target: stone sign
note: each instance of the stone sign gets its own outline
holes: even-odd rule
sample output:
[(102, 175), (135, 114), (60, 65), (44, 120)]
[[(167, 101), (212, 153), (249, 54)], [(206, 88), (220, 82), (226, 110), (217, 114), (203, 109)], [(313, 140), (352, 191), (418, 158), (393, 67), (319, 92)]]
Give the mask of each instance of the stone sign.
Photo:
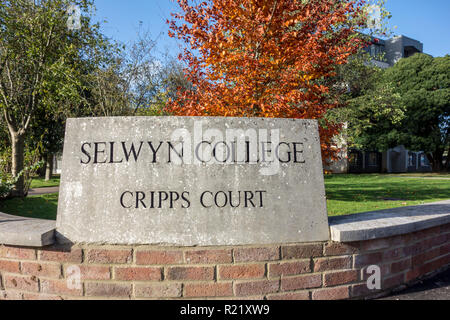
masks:
[(188, 246), (263, 244), (322, 241), (329, 239), (329, 232), (317, 121), (312, 120), (202, 117), (118, 117), (105, 118), (69, 119), (67, 123), (63, 159), (57, 226), (58, 234), (73, 242), (81, 243), (136, 244), (162, 244)]

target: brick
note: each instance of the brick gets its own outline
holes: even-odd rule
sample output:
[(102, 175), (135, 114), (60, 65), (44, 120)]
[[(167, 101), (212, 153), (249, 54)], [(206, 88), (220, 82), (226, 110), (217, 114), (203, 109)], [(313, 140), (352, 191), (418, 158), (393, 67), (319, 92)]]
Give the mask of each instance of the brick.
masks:
[(450, 255), (445, 257), (441, 258), (435, 260), (414, 268), (406, 273), (405, 281), (408, 282), (418, 279), (427, 274), (432, 272), (449, 263), (450, 263)]
[(394, 260), (398, 260), (407, 256), (405, 253), (404, 248), (397, 248), (393, 249), (387, 250), (383, 252), (382, 260), (387, 262), (390, 261)]
[(280, 247), (266, 247), (264, 248), (238, 248), (234, 249), (234, 258), (235, 262), (250, 262), (271, 261), (280, 260)]
[(346, 271), (341, 271), (329, 273), (324, 274), (324, 285), (325, 287), (336, 286), (345, 284), (350, 283), (357, 282), (359, 278), (358, 274), (358, 270), (348, 270)]
[(431, 263), (433, 267), (433, 271), (441, 268), (450, 264), (450, 254), (447, 255), (442, 257), (441, 257), (431, 262)]
[(423, 242), (419, 242), (412, 245), (410, 245), (404, 248), (405, 252), (406, 255), (411, 256), (417, 255), (429, 249), (427, 246), (426, 242), (422, 241)]
[(382, 258), (382, 252), (376, 252), (378, 253), (374, 253), (355, 255), (354, 258), (354, 267), (357, 268), (366, 266), (371, 265), (380, 265), (383, 259)]
[(361, 298), (363, 297), (372, 295), (376, 293), (380, 292), (380, 290), (373, 289), (369, 289), (366, 283), (365, 282), (361, 284), (353, 285), (351, 288), (351, 297), (354, 298)]
[(281, 250), (282, 250), (282, 258), (285, 259), (301, 259), (314, 257), (318, 257), (322, 256), (323, 251), (323, 247), (322, 244), (301, 244), (303, 245), (287, 246), (283, 246)]
[(183, 264), (183, 255), (182, 251), (169, 251), (147, 250), (138, 250), (136, 253), (136, 263), (139, 265), (162, 265), (179, 264)]
[(264, 300), (265, 296), (263, 295), (259, 295), (257, 296), (241, 296), (237, 297), (235, 296), (231, 298), (228, 299), (232, 300), (236, 300), (241, 301), (245, 300), (250, 301), (260, 301)]
[(440, 248), (436, 248), (426, 252), (413, 256), (411, 260), (412, 264), (412, 266), (416, 267), (424, 264), (428, 261), (433, 259), (439, 256), (440, 254)]
[(439, 253), (442, 257), (442, 255), (446, 255), (450, 253), (450, 243), (447, 243), (447, 244), (440, 247), (440, 253)]
[(237, 283), (234, 284), (235, 292), (235, 296), (252, 296), (268, 294), (278, 292), (280, 284), (279, 280), (264, 280), (262, 281), (257, 281)]
[(0, 260), (0, 273), (3, 272), (16, 273), (20, 273), (20, 263), (17, 261), (12, 261)]
[(400, 246), (404, 246), (406, 244), (406, 240), (407, 238), (402, 235), (396, 235), (398, 236), (394, 236), (387, 238), (390, 242), (390, 247)]
[(350, 287), (348, 286), (344, 286), (342, 287), (337, 287), (322, 289), (316, 290), (312, 292), (312, 300), (337, 300), (348, 299), (350, 296)]
[(32, 276), (28, 276), (8, 275), (4, 275), (3, 278), (4, 287), (7, 289), (12, 289), (16, 290), (33, 292), (37, 292), (39, 291), (39, 287), (38, 280), (36, 277)]
[(64, 295), (71, 296), (82, 296), (83, 292), (81, 283), (76, 283), (69, 280), (61, 280), (41, 279), (41, 292), (48, 294)]
[(88, 251), (87, 258), (87, 262), (93, 264), (126, 264), (132, 262), (132, 249), (121, 249), (117, 250), (103, 249), (92, 249)]
[(141, 298), (174, 298), (181, 297), (182, 293), (182, 284), (178, 283), (162, 283), (160, 284), (137, 284), (136, 286), (135, 293), (136, 297)]
[(82, 280), (107, 280), (111, 279), (111, 272), (109, 267), (107, 266), (80, 265), (68, 265), (64, 267), (64, 273), (66, 277), (75, 270), (77, 270), (73, 268), (79, 268), (81, 279)]
[(343, 256), (341, 257), (330, 257), (314, 259), (314, 272), (329, 271), (333, 270), (346, 269), (350, 269), (352, 266), (352, 257), (350, 256)]
[(299, 292), (293, 292), (276, 294), (272, 294), (267, 296), (267, 300), (291, 300), (289, 301), (296, 300), (310, 300), (310, 295), (309, 291), (303, 291)]
[(214, 267), (167, 267), (166, 270), (166, 280), (203, 280), (205, 281), (214, 279)]
[(405, 282), (408, 283), (417, 279), (422, 275), (421, 272), (420, 268), (414, 268), (406, 273), (405, 278)]
[(411, 233), (407, 233), (409, 234), (405, 234), (397, 237), (400, 237), (402, 241), (403, 246), (405, 247), (409, 245), (410, 245), (415, 242), (414, 237)]
[(413, 235), (414, 239), (419, 240), (421, 240), (435, 235), (440, 234), (440, 226), (436, 226), (438, 227), (435, 227), (423, 230), (413, 233)]
[(61, 265), (58, 263), (52, 263), (32, 262), (22, 262), (22, 273), (27, 275), (31, 275), (41, 277), (46, 277), (58, 279), (62, 277), (61, 270)]
[(219, 279), (229, 280), (238, 279), (250, 279), (263, 278), (265, 275), (265, 264), (246, 264), (244, 265), (228, 265), (218, 266), (218, 271)]
[(232, 253), (231, 249), (225, 249), (221, 250), (201, 250), (185, 251), (185, 259), (187, 263), (192, 264), (197, 264), (230, 263), (232, 262)]
[(392, 263), (390, 269), (392, 274), (393, 274), (405, 271), (411, 268), (411, 259), (409, 258), (404, 260)]
[(332, 256), (347, 255), (356, 253), (359, 251), (359, 247), (360, 243), (359, 242), (347, 243), (347, 244), (336, 242), (329, 242), (325, 244), (324, 249), (324, 255), (327, 256)]
[(272, 263), (268, 265), (268, 274), (270, 278), (274, 277), (292, 275), (296, 275), (311, 272), (310, 260), (304, 260), (300, 261), (280, 263)]
[(196, 284), (198, 283), (192, 284), (184, 284), (184, 297), (228, 297), (233, 296), (233, 292), (232, 283), (211, 283), (201, 284), (203, 283)]
[(281, 279), (281, 290), (284, 291), (289, 291), (300, 290), (319, 287), (322, 285), (322, 278), (321, 274), (314, 274), (312, 275), (308, 275), (293, 277), (289, 277)]
[(162, 280), (162, 268), (156, 267), (116, 267), (115, 270), (115, 279), (125, 281), (158, 281)]
[(86, 283), (85, 286), (86, 296), (97, 297), (130, 297), (132, 293), (132, 284), (126, 284), (108, 283), (100, 282), (98, 283)]
[(402, 273), (402, 274), (397, 275), (383, 280), (382, 283), (382, 287), (383, 289), (394, 288), (405, 283), (405, 274)]
[(59, 301), (64, 299), (60, 296), (56, 295), (49, 295), (40, 293), (36, 294), (25, 293), (23, 294), (23, 298), (24, 300), (35, 301)]
[(0, 258), (10, 259), (25, 260), (36, 260), (36, 250), (34, 249), (5, 246), (0, 246)]
[(82, 263), (82, 250), (79, 248), (75, 248), (69, 249), (65, 247), (63, 248), (55, 247), (46, 249), (40, 250), (40, 260), (45, 261), (51, 261), (63, 263)]
[(10, 301), (19, 300), (23, 300), (23, 294), (20, 292), (15, 291), (1, 290), (0, 288), (0, 301), (5, 300), (12, 300)]
[(447, 235), (443, 234), (445, 235), (439, 235), (428, 240), (427, 241), (428, 247), (432, 247), (439, 246), (443, 244), (447, 241)]
[(361, 242), (361, 251), (372, 251), (384, 249), (389, 248), (391, 245), (390, 240), (385, 238), (383, 239), (377, 239), (365, 241)]

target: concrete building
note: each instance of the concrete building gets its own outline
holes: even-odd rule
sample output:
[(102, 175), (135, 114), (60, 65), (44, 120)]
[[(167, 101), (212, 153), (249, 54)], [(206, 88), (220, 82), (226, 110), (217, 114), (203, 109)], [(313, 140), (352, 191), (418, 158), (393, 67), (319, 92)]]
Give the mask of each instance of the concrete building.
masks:
[[(395, 173), (418, 172), (426, 172), (431, 171), (431, 167), (426, 156), (423, 152), (411, 152), (400, 146), (383, 153), (369, 150), (348, 150), (345, 139), (339, 137), (336, 141), (337, 146), (342, 150), (340, 154), (343, 160), (331, 162), (325, 169), (334, 173), (375, 173), (380, 172)], [(423, 53), (423, 45), (420, 41), (401, 35), (385, 40), (374, 38), (371, 45), (365, 49), (372, 57), (372, 63), (381, 68), (387, 68), (391, 67), (401, 59), (410, 57), (416, 53)]]
[(368, 47), (366, 49), (373, 59), (373, 63), (382, 68), (387, 68), (392, 66), (396, 63), (402, 58), (407, 58), (411, 56), (416, 53), (423, 53), (423, 45), (421, 42), (402, 35), (385, 40), (379, 39), (374, 39), (373, 43)]
[(62, 152), (58, 153), (59, 154), (54, 155), (53, 162), (53, 172), (51, 172), (55, 175), (59, 175), (61, 174), (62, 162)]
[(432, 167), (430, 163), (427, 158), (426, 154), (422, 152), (412, 152), (408, 150), (403, 146), (399, 146), (389, 150), (383, 154), (383, 160), (382, 167), (384, 171), (389, 173), (422, 172), (432, 172)]
[(432, 167), (427, 158), (425, 153), (421, 152), (412, 152), (408, 150), (402, 145), (384, 152), (352, 150), (349, 151), (348, 156), (348, 164), (347, 171), (332, 171), (335, 173), (401, 173), (426, 172), (432, 172)]

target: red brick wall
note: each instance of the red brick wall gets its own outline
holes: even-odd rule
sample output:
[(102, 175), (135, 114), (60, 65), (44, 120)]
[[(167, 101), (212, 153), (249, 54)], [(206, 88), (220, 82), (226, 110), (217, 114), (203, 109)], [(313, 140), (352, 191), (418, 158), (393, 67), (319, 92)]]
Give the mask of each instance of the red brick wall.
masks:
[[(251, 299), (337, 299), (360, 298), (379, 293), (368, 289), (366, 285), (366, 268), (370, 265), (379, 265), (382, 271), (382, 291), (393, 289), (427, 275), (450, 265), (450, 224), (402, 236), (346, 244), (330, 242), (323, 243), (257, 246), (200, 248), (160, 247), (156, 246), (92, 246), (88, 245), (68, 247), (56, 246), (38, 249), (0, 246), (0, 299), (139, 299), (194, 298)], [(75, 266), (79, 268), (81, 277), (80, 286), (68, 286), (69, 271)]]

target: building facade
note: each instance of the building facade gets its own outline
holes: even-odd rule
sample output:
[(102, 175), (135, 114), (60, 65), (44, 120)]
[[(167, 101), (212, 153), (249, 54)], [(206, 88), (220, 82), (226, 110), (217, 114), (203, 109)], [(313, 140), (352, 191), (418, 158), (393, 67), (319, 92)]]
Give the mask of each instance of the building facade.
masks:
[[(325, 169), (334, 173), (379, 173), (383, 172), (392, 173), (421, 172), (428, 172), (432, 170), (431, 166), (424, 152), (412, 152), (404, 148), (404, 146), (399, 146), (382, 153), (376, 151), (348, 149), (345, 142), (340, 136), (338, 144), (341, 151), (340, 155), (342, 159), (338, 161), (334, 161), (325, 167)], [(385, 40), (373, 38), (372, 44), (365, 49), (372, 58), (372, 63), (379, 67), (384, 69), (394, 66), (400, 59), (409, 57), (417, 53), (423, 53), (423, 45), (420, 41), (401, 35)]]
[(410, 57), (416, 53), (423, 53), (423, 45), (421, 42), (402, 35), (386, 40), (378, 39), (374, 38), (371, 45), (365, 49), (370, 54), (373, 59), (373, 63), (378, 66), (382, 68), (386, 68), (391, 67), (401, 59)]

